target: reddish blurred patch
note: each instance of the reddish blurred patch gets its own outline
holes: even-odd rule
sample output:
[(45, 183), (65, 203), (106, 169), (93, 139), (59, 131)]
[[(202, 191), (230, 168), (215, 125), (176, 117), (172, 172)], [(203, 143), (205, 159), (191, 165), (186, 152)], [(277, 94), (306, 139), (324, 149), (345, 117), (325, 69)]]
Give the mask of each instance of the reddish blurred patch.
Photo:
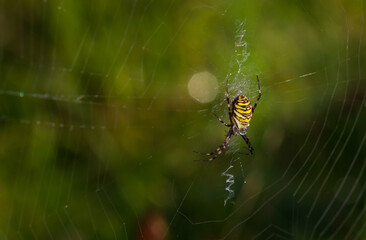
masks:
[(159, 240), (168, 239), (168, 225), (166, 219), (159, 212), (153, 211), (155, 212), (150, 212), (145, 215), (142, 221), (141, 228), (139, 232), (139, 236), (138, 239), (151, 240)]

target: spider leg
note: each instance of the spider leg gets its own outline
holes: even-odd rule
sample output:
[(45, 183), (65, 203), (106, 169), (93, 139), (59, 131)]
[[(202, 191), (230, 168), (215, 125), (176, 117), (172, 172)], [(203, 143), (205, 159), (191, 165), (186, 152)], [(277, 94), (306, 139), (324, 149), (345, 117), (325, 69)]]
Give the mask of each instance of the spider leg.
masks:
[(222, 119), (215, 114), (214, 115), (221, 123), (227, 127), (231, 127), (231, 124), (229, 124), (225, 123)]
[(214, 156), (207, 160), (195, 160), (198, 161), (211, 161), (217, 158), (223, 151), (226, 148), (230, 141), (231, 137), (233, 133), (231, 129), (230, 129), (222, 145), (219, 146), (214, 152), (208, 153), (203, 153), (195, 151), (194, 151), (195, 153), (207, 156), (211, 156), (214, 155)]
[(249, 138), (245, 135), (241, 135), (244, 140), (248, 146), (249, 150), (251, 155), (253, 155), (253, 151), (254, 151), (253, 147), (251, 145)]
[(229, 115), (231, 112), (231, 106), (229, 94), (228, 89), (228, 80), (227, 78), (226, 85), (226, 91), (225, 96), (226, 94), (226, 99), (228, 107)]
[(258, 89), (259, 94), (257, 98), (256, 102), (253, 107), (252, 110), (253, 113), (254, 111), (254, 110), (257, 106), (259, 99), (260, 101), (261, 95), (261, 90), (259, 80), (259, 78), (257, 74)]

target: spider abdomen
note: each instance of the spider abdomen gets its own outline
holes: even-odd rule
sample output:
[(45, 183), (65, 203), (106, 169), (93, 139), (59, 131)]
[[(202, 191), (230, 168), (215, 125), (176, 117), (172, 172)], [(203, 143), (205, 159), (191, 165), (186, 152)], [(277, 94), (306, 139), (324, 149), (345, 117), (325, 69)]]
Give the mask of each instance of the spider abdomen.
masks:
[(239, 95), (238, 97), (233, 100), (232, 106), (233, 112), (232, 116), (232, 120), (236, 126), (239, 130), (244, 129), (246, 129), (249, 125), (252, 115), (252, 107), (251, 103), (247, 97), (242, 95)]

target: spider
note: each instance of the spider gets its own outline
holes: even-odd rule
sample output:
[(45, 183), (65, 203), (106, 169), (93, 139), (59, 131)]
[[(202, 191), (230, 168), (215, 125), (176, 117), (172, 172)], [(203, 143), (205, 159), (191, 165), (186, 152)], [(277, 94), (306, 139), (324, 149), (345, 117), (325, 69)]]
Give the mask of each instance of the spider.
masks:
[(203, 155), (210, 156), (214, 155), (209, 159), (205, 161), (211, 161), (217, 158), (228, 145), (230, 141), (232, 136), (240, 135), (244, 140), (248, 146), (251, 156), (254, 150), (252, 146), (248, 137), (246, 136), (247, 130), (250, 124), (249, 123), (256, 107), (261, 97), (261, 92), (258, 75), (257, 74), (258, 90), (258, 97), (253, 107), (250, 101), (247, 96), (242, 95), (238, 95), (230, 104), (230, 99), (228, 91), (228, 78), (226, 84), (226, 99), (228, 107), (228, 111), (230, 122), (230, 124), (225, 123), (221, 118), (216, 115), (216, 117), (224, 126), (229, 127), (229, 130), (222, 145), (217, 148), (214, 152), (208, 153), (194, 152)]

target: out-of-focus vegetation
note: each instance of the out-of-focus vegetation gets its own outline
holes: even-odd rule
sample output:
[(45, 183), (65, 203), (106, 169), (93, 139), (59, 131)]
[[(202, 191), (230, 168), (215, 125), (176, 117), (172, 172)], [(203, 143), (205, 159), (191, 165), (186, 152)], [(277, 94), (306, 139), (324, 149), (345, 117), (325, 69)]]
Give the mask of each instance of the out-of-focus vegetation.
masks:
[[(6, 1), (1, 4), (0, 15), (0, 237), (7, 239), (158, 239), (163, 236), (172, 239), (215, 239), (225, 237), (229, 239), (265, 239), (273, 234), (290, 239), (352, 239), (364, 237), (365, 185), (365, 62), (366, 44), (364, 18), (366, 2), (358, 1), (71, 1), (34, 1)], [(248, 135), (255, 149), (253, 157), (246, 155), (246, 145), (239, 136), (234, 139), (228, 153), (209, 163), (193, 161), (204, 157), (195, 155), (192, 151), (213, 151), (224, 139), (225, 129), (211, 113), (214, 108), (227, 121), (224, 98), (225, 78), (235, 62), (235, 36), (238, 22), (245, 22), (245, 38), (250, 56), (241, 70), (245, 72), (248, 88), (245, 93), (254, 101), (257, 95), (255, 75), (259, 74), (263, 95), (248, 130)], [(203, 104), (190, 97), (187, 86), (190, 78), (196, 73), (206, 71), (215, 76), (219, 84), (219, 94), (213, 102)], [(223, 206), (228, 193), (225, 189), (227, 178), (221, 175), (229, 167), (231, 159), (237, 159), (233, 163), (235, 197)], [(241, 86), (241, 79), (230, 82), (230, 91)]]

